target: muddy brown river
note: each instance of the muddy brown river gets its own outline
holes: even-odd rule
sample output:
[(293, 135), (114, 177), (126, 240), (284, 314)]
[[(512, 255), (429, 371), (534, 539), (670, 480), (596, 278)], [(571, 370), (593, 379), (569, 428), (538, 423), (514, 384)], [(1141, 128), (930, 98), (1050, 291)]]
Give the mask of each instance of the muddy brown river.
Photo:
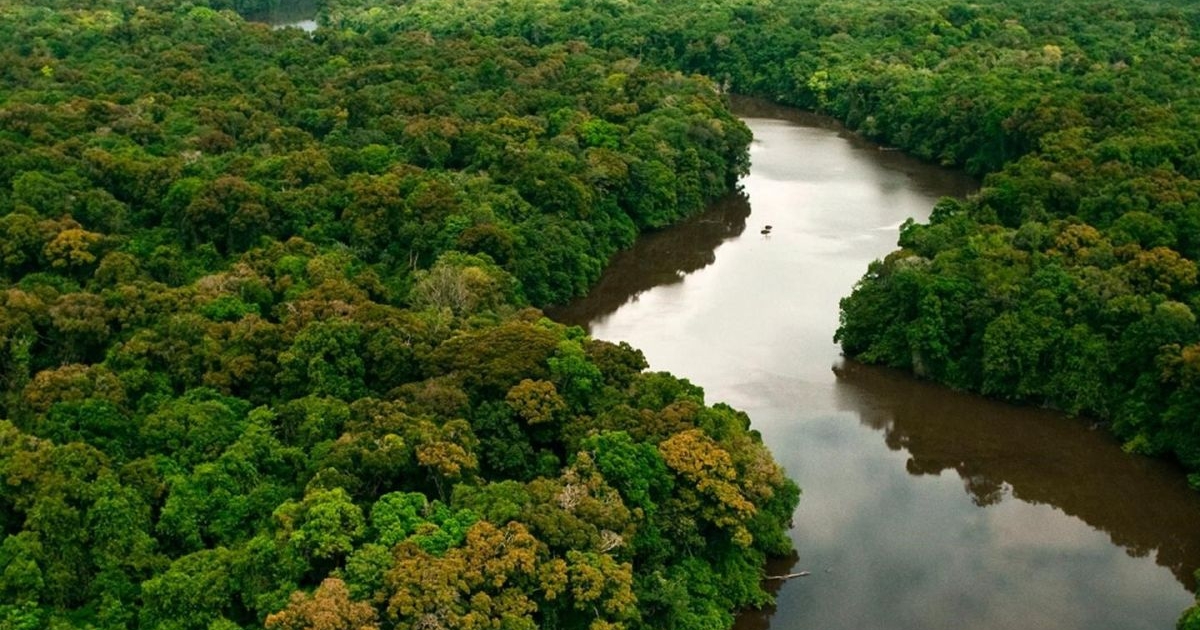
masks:
[(779, 629), (1168, 629), (1193, 598), (1193, 570), (1200, 567), (1200, 495), (1187, 489), (1182, 472), (1167, 463), (1126, 455), (1105, 431), (1060, 414), (1001, 404), (842, 359), (832, 337), (838, 322), (838, 304), (872, 260), (893, 250), (899, 224), (910, 216), (924, 221), (938, 196), (972, 193), (976, 182), (956, 173), (920, 163), (857, 139), (824, 119), (750, 101), (737, 101), (736, 110), (755, 133), (751, 171), (740, 195), (731, 195), (688, 223), (643, 237), (633, 249), (619, 255), (591, 295), (551, 314), (559, 320), (586, 326), (596, 338), (628, 342), (644, 351), (653, 369), (672, 371), (705, 388), (708, 402), (724, 401), (748, 412), (774, 454), (804, 489), (792, 533), (798, 556), (770, 568), (771, 572), (810, 570), (811, 576), (777, 584), (777, 607), (741, 615), (737, 627)]

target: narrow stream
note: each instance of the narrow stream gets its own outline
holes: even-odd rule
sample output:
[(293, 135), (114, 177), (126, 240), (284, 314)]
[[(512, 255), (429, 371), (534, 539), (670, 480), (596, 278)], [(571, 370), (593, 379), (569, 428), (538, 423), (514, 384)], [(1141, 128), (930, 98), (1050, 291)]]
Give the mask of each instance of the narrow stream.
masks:
[(628, 342), (644, 351), (654, 369), (672, 371), (705, 388), (709, 402), (725, 401), (748, 412), (775, 455), (804, 489), (792, 534), (799, 557), (771, 570), (811, 570), (812, 574), (780, 585), (776, 609), (742, 614), (737, 628), (812, 629), (1168, 629), (1192, 599), (1192, 570), (1200, 566), (1200, 496), (1187, 488), (1181, 472), (1169, 464), (1125, 455), (1109, 434), (1059, 414), (1001, 404), (842, 359), (832, 337), (838, 322), (838, 304), (872, 260), (893, 250), (899, 224), (910, 216), (924, 221), (938, 196), (970, 194), (977, 184), (963, 176), (883, 150), (844, 132), (825, 119), (750, 101), (737, 101), (735, 109), (753, 130), (752, 167), (742, 194), (730, 196), (687, 224), (643, 237), (633, 249), (619, 255), (591, 295), (550, 314), (562, 321), (583, 325), (597, 338)]

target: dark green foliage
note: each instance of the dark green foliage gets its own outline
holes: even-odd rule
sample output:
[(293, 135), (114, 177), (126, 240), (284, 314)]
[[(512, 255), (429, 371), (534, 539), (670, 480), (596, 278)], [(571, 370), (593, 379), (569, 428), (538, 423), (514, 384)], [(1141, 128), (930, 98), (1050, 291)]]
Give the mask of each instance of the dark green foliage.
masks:
[[(1131, 451), (1171, 455), (1192, 468), (1200, 458), (1191, 421), (1197, 395), (1188, 375), (1200, 334), (1191, 315), (1198, 303), (1196, 272), (1200, 198), (1194, 75), (1196, 8), (1182, 3), (1036, 2), (1017, 0), (971, 6), (936, 0), (903, 2), (778, 0), (767, 6), (733, 0), (694, 7), (667, 2), (615, 8), (603, 2), (494, 4), (423, 0), (365, 12), (366, 2), (338, 2), (329, 13), (331, 24), (426, 29), (435, 34), (476, 33), (519, 36), (537, 42), (577, 38), (653, 62), (707, 74), (730, 89), (827, 112), (869, 137), (936, 161), (988, 175), (980, 195), (966, 202), (944, 201), (928, 225), (907, 225), (900, 236), (902, 250), (872, 267), (844, 306), (838, 338), (851, 356), (905, 368), (959, 387), (1108, 419)], [(651, 227), (672, 219), (661, 210), (687, 194), (677, 175), (653, 159), (630, 167), (630, 177), (654, 189), (631, 205), (635, 222)], [(588, 123), (583, 140), (603, 147), (606, 127)], [(667, 134), (695, 133), (664, 121)]]
[(1195, 630), (1200, 627), (1200, 602), (1198, 604), (1190, 608), (1183, 613), (1178, 621), (1176, 626), (1177, 630)]
[[(1036, 2), (1016, 0), (971, 6), (938, 0), (904, 2), (777, 0), (768, 6), (734, 0), (694, 7), (665, 2), (615, 8), (604, 2), (554, 4), (420, 1), (365, 12), (368, 1), (336, 2), (328, 16), (332, 25), (427, 29), (436, 34), (477, 33), (519, 36), (537, 42), (577, 38), (649, 61), (707, 74), (733, 90), (828, 112), (869, 137), (936, 161), (988, 175), (977, 198), (940, 204), (929, 225), (908, 225), (901, 234), (902, 250), (872, 267), (843, 307), (843, 324), (837, 335), (848, 355), (900, 367), (961, 387), (1107, 419), (1131, 451), (1172, 455), (1192, 468), (1200, 458), (1191, 421), (1197, 395), (1188, 375), (1200, 332), (1195, 326), (1200, 195), (1194, 76), (1196, 8), (1179, 2)], [(652, 158), (630, 167), (630, 177), (654, 190), (630, 206), (638, 225), (655, 226), (672, 219), (663, 211), (687, 194), (676, 173)], [(586, 123), (583, 141), (604, 147), (607, 127)], [(664, 121), (667, 134), (695, 133)]]
[[(945, 0), (799, 0), (635, 3), (618, 6), (600, 0), (564, 3), (419, 0), (368, 11), (369, 0), (342, 0), (328, 12), (332, 25), (425, 29), (436, 34), (480, 33), (518, 36), (537, 43), (576, 38), (650, 62), (705, 74), (729, 89), (832, 114), (863, 135), (931, 161), (958, 166), (985, 177), (981, 192), (969, 200), (940, 202), (928, 225), (905, 224), (897, 252), (872, 265), (843, 305), (837, 339), (848, 356), (901, 368), (961, 388), (1105, 420), (1130, 452), (1173, 457), (1184, 465), (1200, 488), (1200, 333), (1195, 314), (1200, 305), (1196, 263), (1200, 258), (1200, 120), (1195, 79), (1200, 13), (1194, 4), (1170, 0), (1121, 2), (1008, 0), (971, 4)], [(683, 179), (651, 159), (630, 169), (631, 177), (656, 189), (630, 206), (637, 225), (652, 226), (671, 219), (663, 210), (686, 195)], [(617, 407), (596, 418), (606, 428), (644, 432), (652, 417)], [(667, 397), (653, 421), (668, 422), (683, 411)], [(604, 143), (603, 128), (585, 135), (592, 143)], [(1179, 627), (1193, 627), (1198, 617), (1192, 610)], [(684, 602), (687, 589), (670, 587), (675, 599)]]
[[(496, 36), (454, 36), (365, 24), (309, 35), (244, 22), (237, 14), (273, 9), (275, 2), (0, 1), (0, 419), (0, 561), (0, 628), (203, 629), (334, 627), (337, 616), (312, 617), (327, 602), (345, 603), (357, 630), (381, 620), (389, 627), (410, 627), (430, 615), (456, 627), (650, 628), (730, 621), (730, 610), (767, 601), (757, 581), (767, 553), (777, 553), (798, 495), (743, 420), (729, 409), (707, 410), (700, 390), (668, 375), (647, 375), (641, 353), (550, 322), (526, 305), (562, 302), (587, 290), (612, 254), (644, 229), (679, 221), (727, 190), (746, 169), (749, 131), (729, 113), (711, 83), (576, 41), (534, 42)], [(685, 432), (703, 442), (732, 505), (686, 488), (702, 470), (667, 466), (668, 439)], [(668, 575), (690, 597), (665, 608), (653, 603), (658, 575)], [(644, 417), (653, 431), (607, 432), (599, 419)], [(1127, 225), (1131, 238), (1155, 238), (1153, 223)]]

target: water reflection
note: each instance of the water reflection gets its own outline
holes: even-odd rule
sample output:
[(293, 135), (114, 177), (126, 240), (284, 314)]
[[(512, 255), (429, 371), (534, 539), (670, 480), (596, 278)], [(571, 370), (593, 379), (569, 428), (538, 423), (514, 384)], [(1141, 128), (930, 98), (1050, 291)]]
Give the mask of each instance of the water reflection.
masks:
[[(752, 609), (743, 611), (738, 615), (735, 630), (768, 630), (772, 624), (772, 619), (778, 610), (778, 605), (769, 605), (757, 610)], [(769, 559), (764, 573), (769, 576), (777, 576), (786, 575), (795, 571), (799, 561), (799, 554), (793, 551), (788, 557)], [(777, 598), (787, 580), (780, 579), (767, 579), (762, 582), (763, 587), (773, 598)], [(803, 576), (791, 579), (804, 579)]]
[(1108, 432), (1090, 427), (1085, 421), (1046, 411), (1012, 406), (953, 391), (886, 369), (848, 361), (834, 369), (837, 376), (836, 397), (839, 408), (857, 413), (863, 424), (883, 432), (888, 449), (908, 452), (907, 471), (913, 476), (934, 475), (954, 469), (976, 506), (999, 504), (1007, 495), (1028, 503), (1051, 505), (1109, 535), (1110, 539), (1134, 557), (1153, 557), (1158, 564), (1168, 568), (1187, 589), (1196, 591), (1192, 571), (1200, 565), (1200, 514), (1197, 495), (1187, 487), (1182, 471), (1170, 463), (1124, 454)]
[(294, 27), (311, 33), (317, 29), (318, 25), (316, 19), (318, 11), (317, 0), (280, 0), (274, 8), (264, 12), (247, 15), (246, 20), (265, 23), (277, 29), (282, 28)]
[(674, 372), (705, 388), (710, 401), (725, 401), (748, 412), (777, 458), (805, 490), (792, 533), (800, 558), (784, 561), (814, 574), (780, 584), (776, 608), (742, 614), (736, 628), (925, 630), (930, 628), (1127, 630), (1166, 628), (1191, 600), (1189, 568), (1195, 567), (1200, 501), (1186, 490), (1180, 474), (1161, 463), (1125, 456), (1104, 433), (1048, 412), (1013, 409), (890, 373), (848, 364), (833, 373), (841, 358), (831, 339), (838, 322), (838, 303), (870, 262), (895, 248), (896, 227), (909, 216), (922, 221), (939, 196), (970, 193), (975, 181), (857, 140), (826, 119), (735, 102), (755, 136), (750, 174), (741, 182), (754, 214), (740, 200), (730, 215), (707, 216), (683, 228), (654, 234), (620, 258), (592, 294), (554, 316), (587, 326), (597, 338), (628, 342), (644, 351), (653, 368)]
[(640, 237), (633, 247), (614, 255), (600, 282), (591, 290), (588, 297), (563, 306), (548, 309), (546, 313), (557, 321), (583, 326), (607, 316), (649, 289), (679, 283), (689, 274), (713, 264), (716, 259), (716, 250), (721, 243), (744, 233), (751, 210), (747, 196), (740, 191), (728, 194), (713, 203), (702, 213), (669, 229), (646, 234)]
[[(885, 195), (899, 192), (904, 193), (914, 191), (940, 196), (965, 197), (979, 190), (978, 181), (962, 172), (950, 169), (934, 168), (929, 164), (892, 148), (881, 146), (845, 128), (840, 122), (830, 117), (779, 105), (759, 99), (732, 95), (730, 105), (736, 114), (744, 118), (784, 121), (800, 127), (831, 131), (849, 148), (855, 151), (869, 151), (870, 159), (855, 164), (852, 170), (869, 169), (889, 175), (875, 179), (881, 193)], [(753, 168), (756, 176), (769, 176), (770, 172), (757, 163)], [(895, 178), (894, 174), (904, 174), (906, 178)], [(784, 174), (784, 180), (795, 179)]]

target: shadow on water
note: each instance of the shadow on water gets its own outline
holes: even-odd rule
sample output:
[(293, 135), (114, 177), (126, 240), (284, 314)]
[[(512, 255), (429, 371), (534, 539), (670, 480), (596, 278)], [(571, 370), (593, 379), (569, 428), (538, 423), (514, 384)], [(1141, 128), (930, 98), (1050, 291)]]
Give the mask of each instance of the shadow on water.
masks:
[(279, 0), (275, 7), (267, 11), (245, 15), (248, 21), (267, 23), (275, 28), (289, 27), (296, 27), (308, 31), (316, 30), (316, 17), (319, 9), (317, 0)]
[[(896, 227), (908, 216), (924, 217), (940, 196), (972, 193), (977, 181), (857, 139), (830, 119), (748, 101), (733, 104), (756, 135), (744, 191), (678, 227), (643, 236), (630, 251), (618, 254), (591, 295), (548, 314), (565, 323), (585, 325), (599, 338), (629, 342), (642, 349), (653, 366), (686, 375), (718, 398), (749, 410), (769, 446), (806, 489), (793, 534), (800, 555), (770, 564), (768, 576), (805, 568), (815, 575), (765, 584), (780, 593), (776, 606), (739, 614), (736, 630), (985, 628), (991, 630), (1038, 628), (1133, 630), (1168, 627), (1196, 589), (1190, 572), (1200, 564), (1200, 497), (1188, 489), (1182, 473), (1169, 463), (1126, 455), (1106, 431), (1053, 412), (1005, 405), (916, 380), (907, 374), (842, 361), (830, 340), (837, 325), (836, 305), (869, 262), (894, 248)], [(769, 237), (746, 231), (774, 225)]]
[[(771, 621), (777, 610), (777, 605), (773, 604), (759, 609), (749, 609), (739, 612), (735, 623), (734, 630), (767, 630), (772, 626)], [(785, 575), (794, 571), (799, 561), (799, 554), (794, 550), (789, 556), (781, 558), (769, 558), (765, 568), (765, 575), (772, 576)], [(762, 582), (763, 589), (775, 600), (787, 580), (775, 579), (767, 579)], [(804, 579), (802, 576), (792, 579)]]
[(1157, 563), (1169, 569), (1187, 589), (1196, 592), (1193, 570), (1200, 565), (1200, 497), (1188, 488), (1182, 471), (1169, 462), (1125, 454), (1111, 434), (1082, 420), (1050, 411), (1014, 406), (919, 381), (901, 372), (847, 360), (833, 369), (837, 377), (835, 395), (838, 408), (857, 413), (863, 424), (882, 432), (890, 450), (908, 452), (907, 471), (913, 476), (936, 475), (951, 468), (957, 473), (974, 502), (981, 507), (996, 504), (1010, 494), (1023, 502), (1051, 505), (1101, 531), (1133, 557), (1155, 557)]
[(829, 116), (780, 105), (759, 98), (730, 95), (731, 110), (741, 118), (758, 118), (787, 121), (801, 127), (822, 129), (834, 132), (852, 148), (858, 150), (869, 149), (875, 154), (870, 158), (873, 165), (885, 171), (903, 173), (911, 179), (910, 184), (914, 188), (938, 192), (937, 196), (964, 198), (979, 191), (981, 181), (958, 170), (941, 167), (890, 147), (883, 146), (847, 128), (836, 119)]
[(751, 209), (747, 198), (741, 191), (726, 195), (711, 204), (704, 212), (670, 228), (640, 236), (634, 246), (613, 256), (602, 278), (586, 297), (574, 301), (570, 304), (546, 309), (547, 315), (559, 322), (587, 327), (590, 322), (605, 317), (627, 303), (636, 300), (639, 294), (651, 289), (681, 282), (687, 275), (715, 263), (716, 249), (725, 241), (743, 234)]

